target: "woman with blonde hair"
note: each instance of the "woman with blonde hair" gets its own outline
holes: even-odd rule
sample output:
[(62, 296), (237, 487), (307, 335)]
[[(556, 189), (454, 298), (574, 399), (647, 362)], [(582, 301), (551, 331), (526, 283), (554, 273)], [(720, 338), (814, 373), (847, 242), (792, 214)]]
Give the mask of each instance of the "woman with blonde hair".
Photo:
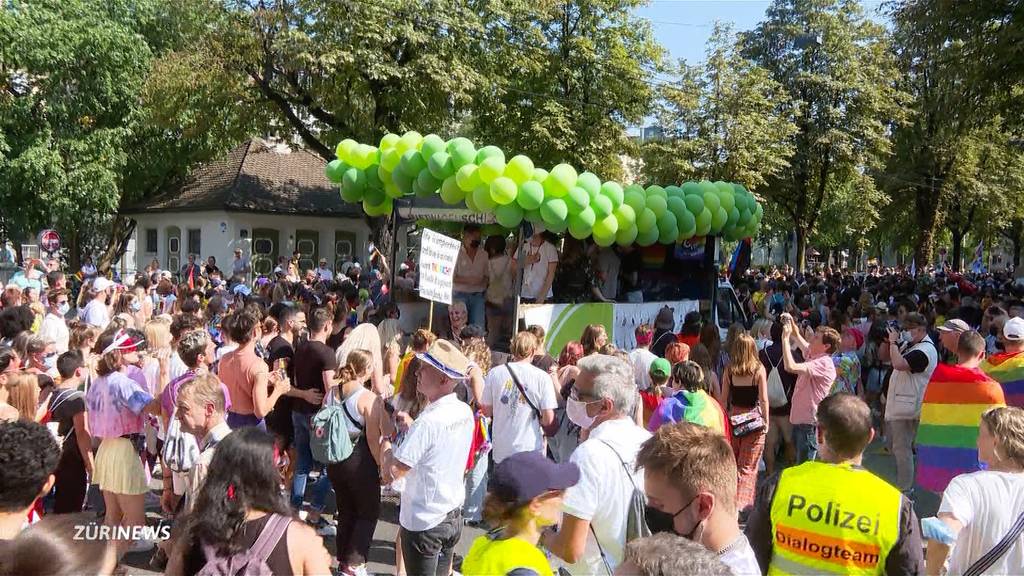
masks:
[(8, 404), (17, 410), (19, 420), (39, 422), (41, 415), (39, 400), (40, 391), (36, 375), (28, 372), (21, 372), (13, 374), (9, 374), (0, 394), (0, 402)]
[(379, 333), (376, 326), (368, 323), (364, 323), (355, 327), (338, 348), (336, 358), (339, 366), (346, 366), (349, 353), (354, 350), (362, 350), (370, 353), (372, 357), (371, 389), (383, 398), (388, 398), (393, 394), (393, 389), (385, 378), (383, 370), (382, 347)]
[(927, 575), (940, 575), (949, 557), (947, 574), (1016, 574), (1024, 564), (1024, 544), (1020, 538), (1024, 527), (1024, 409), (1006, 406), (990, 408), (981, 415), (977, 439), (978, 460), (987, 465), (986, 470), (963, 474), (952, 479), (945, 490), (936, 517), (922, 519), (922, 532), (927, 544)]
[(771, 332), (772, 321), (765, 318), (760, 318), (755, 321), (751, 330), (750, 334), (755, 340), (758, 351), (761, 351), (772, 343), (770, 331)]
[[(739, 475), (737, 491), (737, 509), (742, 510), (753, 505), (758, 469), (758, 463), (763, 452), (769, 419), (767, 392), (767, 375), (759, 357), (754, 339), (743, 332), (738, 335), (733, 344), (729, 362), (723, 374), (720, 404), (726, 408), (733, 426), (731, 442)], [(737, 423), (752, 418), (761, 418), (761, 426), (741, 425)]]
[(400, 327), (398, 318), (385, 318), (377, 327), (379, 337), (381, 344), (381, 352), (383, 371), (387, 384), (394, 388), (399, 363), (401, 359), (401, 346), (404, 335)]

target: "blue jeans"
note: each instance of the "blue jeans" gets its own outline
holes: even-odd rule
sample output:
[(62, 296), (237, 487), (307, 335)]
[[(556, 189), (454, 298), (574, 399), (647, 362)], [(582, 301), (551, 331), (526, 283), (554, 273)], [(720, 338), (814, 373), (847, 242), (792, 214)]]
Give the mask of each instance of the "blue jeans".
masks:
[(796, 453), (796, 460), (795, 465), (801, 464), (807, 461), (815, 460), (818, 447), (816, 436), (816, 426), (809, 424), (794, 424), (792, 428), (792, 438)]
[(474, 466), (466, 477), (465, 484), (466, 496), (463, 511), (463, 516), (466, 521), (480, 522), (482, 518), (483, 501), (487, 491), (487, 482), (490, 454), (486, 453), (477, 457)]
[(310, 421), (311, 415), (298, 412), (292, 412), (292, 419), (294, 430), (294, 445), (296, 457), (292, 483), (291, 506), (297, 510), (301, 510), (306, 491), (309, 472), (316, 466), (321, 470), (319, 479), (313, 486), (313, 491), (310, 501), (311, 508), (317, 511), (322, 511), (325, 507), (326, 499), (331, 489), (331, 485), (322, 465), (315, 462), (310, 449)]
[(464, 302), (467, 308), (468, 316), (468, 323), (485, 328), (485, 292), (465, 292), (453, 291), (452, 297), (453, 301), (458, 300)]

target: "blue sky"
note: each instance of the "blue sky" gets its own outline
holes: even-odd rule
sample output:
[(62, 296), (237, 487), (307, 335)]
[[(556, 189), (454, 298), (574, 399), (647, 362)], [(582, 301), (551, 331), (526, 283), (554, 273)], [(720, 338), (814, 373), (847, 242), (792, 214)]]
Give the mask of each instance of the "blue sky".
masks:
[[(650, 0), (648, 5), (637, 10), (638, 15), (650, 20), (656, 40), (667, 50), (671, 60), (685, 58), (691, 65), (703, 60), (705, 45), (715, 21), (731, 22), (735, 31), (743, 31), (753, 29), (763, 17), (771, 2), (767, 0)], [(881, 2), (877, 0), (862, 0), (866, 12), (880, 19), (876, 12)]]

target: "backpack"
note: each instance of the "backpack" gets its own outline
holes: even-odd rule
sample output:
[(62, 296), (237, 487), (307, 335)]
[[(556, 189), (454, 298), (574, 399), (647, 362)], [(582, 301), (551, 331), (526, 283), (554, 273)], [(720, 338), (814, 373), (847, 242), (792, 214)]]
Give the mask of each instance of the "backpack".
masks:
[(63, 442), (66, 438), (59, 435), (59, 422), (53, 420), (53, 415), (59, 406), (68, 400), (83, 395), (78, 390), (64, 389), (60, 389), (58, 392), (54, 393), (47, 409), (40, 422), (47, 427), (59, 445), (63, 447)]
[(197, 440), (193, 435), (182, 430), (180, 421), (176, 416), (177, 409), (176, 406), (170, 417), (161, 454), (165, 466), (173, 472), (182, 473), (190, 471), (200, 457), (200, 451)]
[(344, 419), (351, 421), (362, 433), (364, 426), (357, 422), (349, 412), (345, 402), (347, 397), (339, 403), (324, 406), (312, 417), (310, 427), (310, 449), (314, 460), (326, 464), (332, 464), (344, 461), (350, 456), (358, 439), (353, 440), (350, 436)]
[(772, 367), (766, 378), (768, 399), (770, 408), (776, 408), (785, 406), (788, 402), (787, 398), (779, 370), (779, 366), (782, 361), (781, 355), (778, 363), (772, 363), (767, 351), (765, 349), (765, 355), (768, 359)]
[(206, 560), (204, 566), (197, 572), (195, 576), (275, 576), (267, 564), (267, 560), (280, 540), (285, 535), (292, 518), (273, 513), (270, 518), (265, 524), (253, 546), (227, 557), (219, 555), (214, 547), (203, 543), (202, 547)]

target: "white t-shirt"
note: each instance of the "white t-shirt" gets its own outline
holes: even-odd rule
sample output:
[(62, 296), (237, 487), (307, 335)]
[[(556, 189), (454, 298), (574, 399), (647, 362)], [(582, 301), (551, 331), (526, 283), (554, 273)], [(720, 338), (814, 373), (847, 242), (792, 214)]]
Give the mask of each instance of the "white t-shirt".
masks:
[(333, 277), (333, 272), (328, 268), (317, 268), (317, 274), (318, 278), (322, 281), (327, 282), (331, 281)]
[(55, 350), (58, 354), (62, 354), (68, 351), (69, 343), (69, 330), (66, 322), (63, 317), (53, 314), (47, 314), (42, 321), (39, 331), (39, 336), (55, 341)]
[[(531, 242), (527, 242), (523, 245), (522, 256), (525, 260), (524, 277), (521, 292), (521, 297), (526, 298), (536, 299), (541, 297), (539, 293), (544, 284), (550, 262), (558, 263), (558, 254), (556, 249), (550, 242), (544, 241), (539, 247), (533, 246)], [(550, 288), (544, 298), (550, 298), (553, 294)], [(537, 262), (531, 261), (537, 257)]]
[(101, 330), (105, 329), (110, 320), (108, 311), (105, 303), (101, 300), (92, 300), (86, 306), (83, 311), (82, 318), (84, 322)]
[(642, 469), (632, 474), (633, 483), (626, 475), (619, 458), (632, 470), (641, 444), (652, 436), (648, 431), (638, 426), (628, 417), (602, 423), (591, 430), (589, 438), (577, 447), (569, 460), (580, 468), (580, 481), (566, 491), (563, 501), (563, 511), (578, 518), (590, 521), (593, 531), (588, 537), (585, 553), (579, 562), (568, 568), (572, 574), (606, 574), (594, 536), (598, 537), (612, 569), (622, 562), (627, 528), (627, 513), (635, 484), (641, 491), (645, 488)]
[[(981, 471), (956, 476), (946, 488), (938, 511), (949, 513), (964, 525), (951, 551), (948, 574), (962, 574), (977, 560), (995, 546), (1007, 533), (1016, 520), (1024, 510), (1024, 474), (987, 471)], [(1020, 538), (985, 574), (1019, 574), (1024, 566), (1024, 543)]]
[(647, 348), (638, 348), (629, 353), (629, 357), (633, 365), (634, 370), (635, 382), (639, 390), (648, 390), (651, 386), (651, 381), (649, 373), (650, 366), (658, 357)]
[(601, 286), (601, 291), (603, 296), (608, 299), (614, 300), (618, 292), (618, 279), (620, 268), (620, 260), (618, 255), (612, 247), (602, 247), (599, 251), (597, 257), (597, 265), (601, 273), (605, 276)]
[(394, 458), (411, 469), (405, 477), (407, 482), (401, 496), (400, 525), (410, 531), (418, 532), (427, 530), (440, 524), (449, 512), (463, 505), (465, 497), (464, 474), (472, 441), (474, 422), (472, 410), (453, 393), (443, 397), (428, 405), (410, 427), (403, 442), (394, 449)]
[[(526, 451), (540, 451), (544, 450), (543, 433), (538, 418), (511, 378), (507, 365), (500, 365), (491, 369), (486, 375), (481, 403), (492, 408), (492, 454), (495, 464), (516, 453)], [(554, 410), (557, 406), (551, 375), (526, 362), (513, 362), (512, 369), (532, 402), (540, 410)]]
[(742, 533), (733, 544), (729, 545), (725, 551), (719, 554), (719, 559), (729, 568), (731, 573), (735, 576), (760, 576), (762, 573), (755, 554), (746, 536)]

